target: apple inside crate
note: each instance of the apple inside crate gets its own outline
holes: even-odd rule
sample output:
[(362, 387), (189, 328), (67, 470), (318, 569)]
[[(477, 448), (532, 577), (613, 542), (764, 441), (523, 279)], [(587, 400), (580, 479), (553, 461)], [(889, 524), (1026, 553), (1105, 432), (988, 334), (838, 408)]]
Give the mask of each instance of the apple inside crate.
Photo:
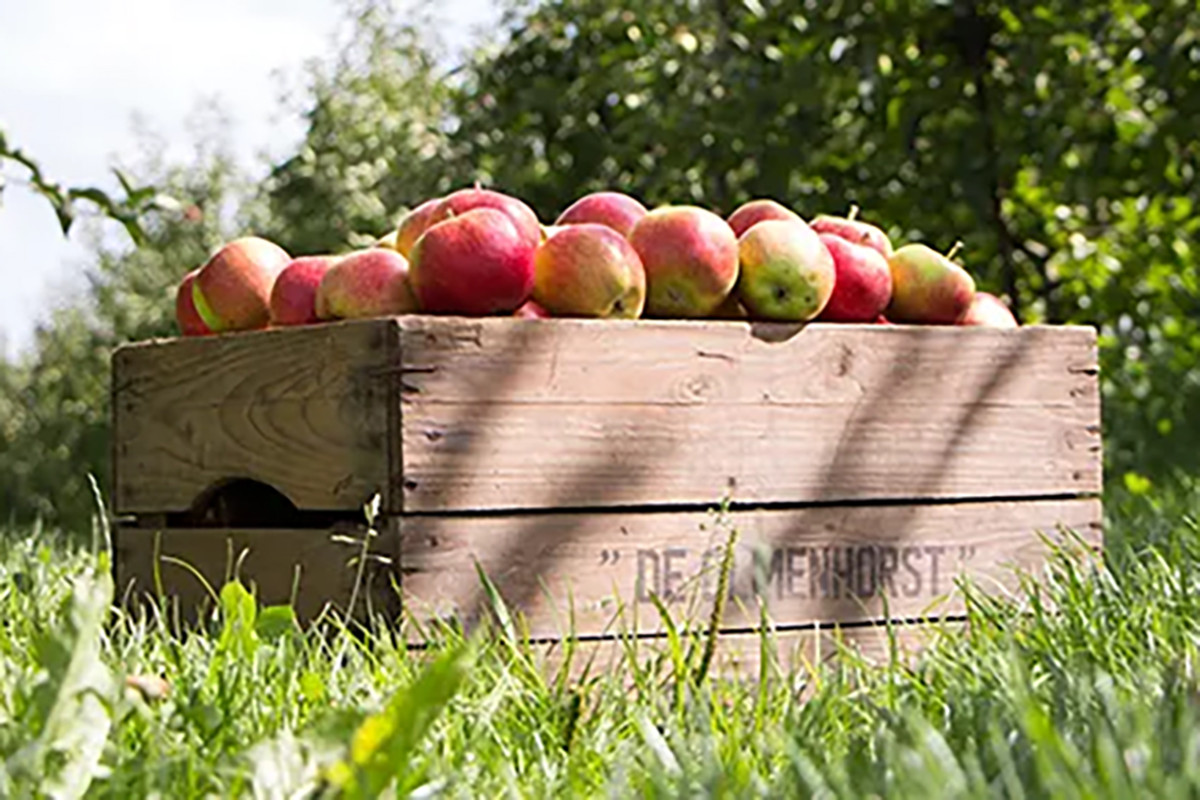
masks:
[[(599, 646), (628, 630), (652, 639), (664, 632), (658, 602), (682, 621), (707, 621), (720, 588), (722, 647), (744, 656), (763, 606), (783, 641), (800, 654), (836, 626), (866, 650), (879, 653), (887, 619), (916, 631), (923, 620), (961, 620), (964, 605), (955, 579), (966, 575), (986, 592), (1011, 592), (1019, 570), (1038, 572), (1049, 554), (1047, 540), (1071, 540), (1090, 553), (1102, 547), (1100, 406), (1095, 332), (1087, 327), (1031, 326), (1017, 328), (689, 321), (475, 318), (411, 315), (128, 345), (113, 354), (115, 506), (119, 517), (116, 570), (121, 589), (154, 594), (156, 569), (164, 591), (192, 611), (206, 596), (198, 579), (177, 560), (190, 561), (217, 587), (244, 550), (239, 574), (268, 603), (295, 601), (300, 617), (311, 620), (327, 605), (383, 615), (418, 643), (424, 624), (436, 617), (471, 625), (491, 608), (476, 568), (482, 568), (533, 638), (554, 643), (571, 632)], [(720, 586), (719, 565), (733, 541), (728, 581)], [(374, 532), (367, 538), (365, 507), (374, 502)]]

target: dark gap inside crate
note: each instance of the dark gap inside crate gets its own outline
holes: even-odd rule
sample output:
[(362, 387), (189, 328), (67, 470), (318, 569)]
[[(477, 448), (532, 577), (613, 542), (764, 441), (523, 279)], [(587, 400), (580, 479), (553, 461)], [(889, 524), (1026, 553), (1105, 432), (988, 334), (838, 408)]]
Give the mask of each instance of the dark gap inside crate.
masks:
[(368, 521), (363, 510), (324, 510), (298, 509), (286, 495), (268, 484), (248, 478), (234, 478), (218, 482), (197, 497), (190, 509), (179, 512), (170, 512), (165, 515), (165, 528), (238, 528), (283, 529), (350, 527), (365, 527)]

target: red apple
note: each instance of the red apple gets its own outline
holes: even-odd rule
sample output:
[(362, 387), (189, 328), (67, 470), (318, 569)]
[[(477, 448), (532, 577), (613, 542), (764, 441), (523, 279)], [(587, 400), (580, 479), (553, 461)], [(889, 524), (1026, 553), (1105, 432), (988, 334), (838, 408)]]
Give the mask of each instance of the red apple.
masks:
[(193, 300), (193, 286), (198, 270), (193, 270), (184, 276), (177, 289), (175, 301), (175, 310), (177, 323), (183, 336), (200, 336), (209, 335), (214, 333), (204, 322), (196, 310)]
[(544, 319), (551, 318), (551, 314), (534, 300), (530, 299), (513, 312), (512, 316), (527, 319)]
[(736, 236), (740, 238), (749, 228), (759, 222), (770, 219), (779, 220), (802, 221), (801, 217), (773, 199), (761, 198), (748, 201), (734, 210), (728, 219), (728, 223), (733, 230)]
[(1005, 328), (1018, 328), (1018, 322), (1006, 304), (992, 293), (977, 291), (971, 304), (963, 316), (958, 320), (957, 325)]
[(478, 207), (431, 226), (418, 240), (412, 252), (410, 267), (410, 283), (421, 309), (433, 313), (487, 315), (513, 312), (528, 300), (534, 284), (534, 256), (540, 236), (533, 240), (519, 229), (509, 214), (491, 207)]
[(199, 270), (193, 285), (193, 301), (198, 313), (208, 327), (215, 332), (258, 329), (268, 326), (270, 316), (269, 299), (275, 279), (291, 259), (287, 252), (276, 244), (259, 237), (249, 236), (236, 239), (219, 248)]
[(646, 290), (645, 273), (639, 256), (627, 239), (614, 228), (599, 223), (579, 223), (566, 226), (542, 243), (536, 251), (533, 297), (542, 307), (557, 316), (636, 318), (643, 312)]
[(398, 225), (392, 247), (407, 259), (411, 256), (411, 251), (416, 241), (432, 222), (434, 214), (443, 199), (439, 197), (426, 200), (410, 211), (402, 218)]
[(409, 266), (405, 258), (396, 251), (385, 248), (368, 248), (354, 251), (339, 258), (326, 269), (319, 283), (315, 298), (315, 311), (320, 320), (365, 318), (396, 315), (416, 312), (417, 306), (408, 282)]
[(593, 223), (605, 225), (627, 237), (635, 224), (648, 213), (646, 207), (633, 197), (619, 192), (602, 191), (589, 194), (580, 198), (563, 211), (554, 224), (558, 226), (563, 226), (584, 223)]
[(270, 308), (271, 324), (277, 326), (301, 325), (315, 323), (320, 320), (316, 312), (316, 295), (322, 279), (329, 268), (337, 261), (337, 257), (331, 255), (300, 256), (290, 262), (276, 278), (270, 298)]
[(875, 320), (889, 304), (892, 292), (892, 281), (890, 268), (886, 259), (876, 250), (865, 245), (855, 244), (841, 237), (831, 234), (818, 234), (821, 240), (832, 256), (836, 271), (836, 280), (831, 297), (818, 318), (823, 321), (868, 323)]
[(876, 250), (886, 259), (890, 257), (893, 251), (893, 247), (886, 233), (880, 228), (857, 219), (858, 207), (852, 205), (846, 218), (819, 214), (811, 223), (811, 227), (819, 233), (835, 235), (854, 243), (869, 246)]
[(727, 297), (733, 289), (738, 277), (738, 240), (726, 221), (711, 211), (697, 206), (662, 206), (649, 212), (634, 227), (628, 238), (642, 260), (646, 276), (647, 294), (645, 312), (648, 316), (701, 318), (709, 316)]
[(532, 248), (537, 246), (542, 239), (541, 225), (536, 215), (530, 207), (521, 200), (497, 191), (477, 187), (458, 190), (448, 195), (430, 212), (431, 226), (474, 209), (488, 208), (500, 211), (507, 215), (512, 221), (522, 239)]

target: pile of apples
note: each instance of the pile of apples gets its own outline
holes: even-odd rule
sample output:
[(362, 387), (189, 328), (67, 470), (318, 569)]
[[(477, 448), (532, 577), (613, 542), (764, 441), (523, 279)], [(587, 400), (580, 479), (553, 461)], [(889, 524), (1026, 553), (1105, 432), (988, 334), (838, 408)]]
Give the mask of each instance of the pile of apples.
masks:
[(176, 296), (176, 319), (185, 337), (328, 321), (416, 313), (480, 316), (732, 319), (1017, 327), (1016, 319), (998, 297), (978, 290), (971, 275), (948, 255), (919, 242), (894, 248), (882, 229), (856, 218), (856, 207), (845, 217), (821, 215), (808, 222), (779, 202), (763, 198), (748, 201), (726, 217), (694, 205), (664, 205), (651, 210), (629, 195), (612, 191), (596, 192), (576, 200), (550, 225), (543, 225), (526, 202), (478, 185), (425, 201), (402, 217), (396, 229), (372, 246), (340, 254), (292, 255), (266, 239), (250, 235), (227, 243), (181, 281)]

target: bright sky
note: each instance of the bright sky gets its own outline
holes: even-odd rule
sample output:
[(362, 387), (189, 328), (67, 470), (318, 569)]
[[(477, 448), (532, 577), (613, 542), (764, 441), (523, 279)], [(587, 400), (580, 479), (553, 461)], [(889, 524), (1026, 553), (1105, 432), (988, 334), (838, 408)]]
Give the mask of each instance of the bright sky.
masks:
[[(184, 141), (184, 121), (200, 99), (216, 97), (233, 124), (231, 139), (243, 164), (257, 168), (260, 153), (283, 154), (303, 131), (299, 121), (279, 116), (277, 69), (293, 77), (306, 59), (331, 53), (331, 39), (344, 16), (343, 4), (330, 0), (31, 0), (0, 0), (0, 121), (11, 141), (38, 160), (45, 174), (68, 185), (96, 185), (115, 189), (110, 167), (114, 156), (134, 157), (133, 122), (135, 113), (165, 139)], [(81, 286), (84, 252), (76, 230), (65, 240), (48, 202), (12, 180), (0, 201), (0, 352), (14, 355), (30, 343), (34, 326), (55, 303)], [(476, 29), (497, 18), (492, 0), (438, 0), (435, 13), (447, 22), (440, 32), (450, 47), (461, 47)], [(10, 178), (24, 178), (24, 169), (6, 168)]]

